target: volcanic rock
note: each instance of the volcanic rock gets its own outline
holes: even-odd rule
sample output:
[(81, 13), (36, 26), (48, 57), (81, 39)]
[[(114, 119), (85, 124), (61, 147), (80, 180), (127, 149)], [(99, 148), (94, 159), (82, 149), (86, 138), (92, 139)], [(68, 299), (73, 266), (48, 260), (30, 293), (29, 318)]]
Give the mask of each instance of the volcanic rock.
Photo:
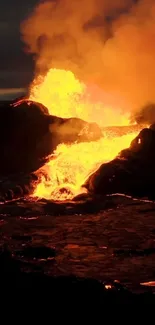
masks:
[(144, 249), (115, 249), (114, 251), (114, 255), (117, 256), (128, 257), (126, 258), (131, 257), (135, 257), (148, 256), (153, 254), (154, 256), (155, 252), (155, 248), (148, 248)]
[(39, 104), (26, 101), (21, 101), (9, 105), (7, 104), (0, 107), (0, 149), (1, 153), (0, 168), (0, 174), (6, 174), (24, 172), (28, 172), (38, 169), (41, 163), (40, 159), (44, 158), (44, 152), (37, 152), (37, 143), (40, 142), (47, 132), (49, 124), (48, 119), (48, 112), (43, 106)]
[(34, 171), (41, 167), (46, 161), (48, 156), (55, 150), (56, 146), (62, 142), (65, 143), (72, 143), (75, 141), (90, 141), (95, 140), (101, 137), (102, 133), (99, 127), (95, 123), (90, 124), (77, 118), (64, 119), (59, 117), (49, 115), (47, 108), (40, 104), (29, 100), (24, 99), (16, 102), (12, 102), (0, 105), (0, 150), (1, 154), (0, 165), (0, 175), (18, 173), (22, 172), (29, 173)]
[(130, 147), (124, 150), (113, 160), (100, 166), (100, 167), (96, 172), (91, 175), (84, 185), (91, 193), (102, 194), (107, 194), (122, 193), (138, 197), (148, 197), (151, 199), (155, 198), (154, 186), (155, 182), (155, 130), (151, 129), (144, 128), (139, 134), (131, 143)]
[(34, 174), (33, 173), (26, 175), (27, 174), (10, 175), (8, 179), (8, 177), (1, 177), (0, 186), (0, 202), (6, 202), (30, 195), (32, 194), (36, 186), (37, 181), (38, 183), (38, 177)]
[[(46, 300), (48, 312), (49, 310), (48, 302), (49, 300), (49, 295), (52, 292), (50, 300), (50, 305), (60, 308), (71, 306), (79, 315), (80, 310), (83, 317), (83, 311), (86, 310), (87, 314), (91, 314), (90, 310), (93, 310), (93, 314), (100, 311), (103, 314), (104, 307), (116, 305), (124, 306), (124, 304), (129, 304), (131, 311), (131, 307), (139, 304), (154, 304), (155, 301), (153, 291), (143, 291), (137, 294), (131, 291), (122, 283), (117, 280), (101, 281), (92, 278), (78, 277), (73, 275), (63, 276), (51, 276), (42, 271), (41, 262), (37, 268), (35, 264), (30, 262), (26, 264), (25, 261), (14, 254), (7, 248), (0, 247), (0, 262), (1, 266), (0, 270), (0, 274), (2, 281), (2, 287), (1, 285), (2, 292), (9, 292), (15, 291), (19, 294), (20, 300), (25, 298), (25, 289), (30, 290), (33, 301), (41, 302), (43, 307)], [(38, 295), (38, 288), (43, 293), (42, 295)]]
[(21, 251), (17, 251), (16, 253), (18, 257), (19, 256), (29, 259), (45, 260), (49, 259), (53, 259), (55, 257), (56, 253), (54, 248), (52, 248), (44, 246), (29, 246), (25, 248)]

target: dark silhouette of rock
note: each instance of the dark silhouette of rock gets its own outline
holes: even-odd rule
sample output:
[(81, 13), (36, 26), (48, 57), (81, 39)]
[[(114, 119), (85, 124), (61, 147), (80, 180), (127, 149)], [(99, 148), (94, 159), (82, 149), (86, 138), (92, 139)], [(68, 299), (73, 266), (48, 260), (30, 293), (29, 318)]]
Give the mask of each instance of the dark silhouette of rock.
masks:
[(102, 135), (100, 128), (94, 123), (90, 124), (79, 119), (64, 119), (54, 116), (49, 115), (47, 108), (40, 104), (22, 98), (21, 100), (9, 103), (7, 102), (0, 106), (0, 150), (1, 154), (0, 165), (0, 175), (18, 173), (22, 172), (29, 173), (34, 171), (41, 167), (46, 161), (47, 157), (51, 154), (58, 144), (62, 142), (67, 143), (71, 143), (75, 141), (91, 141), (100, 138)]
[(128, 257), (126, 258), (131, 257), (135, 257), (148, 256), (153, 254), (154, 256), (155, 252), (155, 248), (148, 248), (144, 249), (116, 249), (114, 250), (114, 254), (115, 256)]
[(32, 240), (32, 236), (28, 235), (22, 235), (17, 233), (17, 234), (12, 235), (12, 239), (18, 241), (26, 243), (24, 242), (28, 243), (26, 242), (31, 242)]
[(20, 174), (11, 175), (8, 177), (1, 177), (0, 186), (0, 202), (4, 202), (9, 201), (23, 197), (27, 196), (33, 193), (34, 190), (38, 181), (38, 177), (34, 174), (33, 173), (26, 175), (28, 174), (22, 174), (18, 173)]
[(56, 252), (54, 248), (52, 248), (45, 246), (29, 246), (23, 249), (24, 250), (18, 251), (16, 253), (16, 255), (27, 259), (34, 260), (32, 259), (39, 260), (45, 260), (49, 259), (51, 260), (55, 258), (56, 254)]
[(144, 128), (139, 134), (131, 143), (130, 148), (122, 150), (122, 152), (113, 160), (100, 166), (100, 167), (96, 172), (91, 175), (84, 185), (91, 193), (101, 194), (106, 194), (121, 193), (130, 195), (138, 197), (148, 197), (151, 199), (155, 199), (154, 183), (155, 185), (155, 131), (151, 128)]
[[(45, 273), (41, 268), (41, 261), (37, 269), (36, 264), (28, 263), (27, 264), (11, 252), (8, 248), (1, 247), (0, 252), (0, 274), (2, 282), (1, 291), (8, 292), (16, 291), (21, 299), (25, 298), (25, 289), (31, 291), (31, 296), (33, 300), (42, 302), (40, 303), (49, 302), (49, 294), (50, 296), (50, 306), (60, 308), (69, 306), (75, 309), (77, 313), (82, 312), (86, 310), (89, 316), (91, 314), (90, 307), (94, 311), (103, 313), (104, 307), (107, 306), (120, 305), (121, 307), (128, 303), (131, 311), (131, 306), (138, 303), (145, 304), (154, 303), (155, 301), (153, 291), (149, 290), (144, 290), (139, 293), (135, 293), (126, 288), (124, 284), (120, 283), (118, 280), (100, 281), (92, 278), (77, 277), (73, 275), (63, 276), (51, 276)], [(24, 270), (26, 265), (26, 271)]]
[(40, 148), (40, 152), (37, 152), (37, 145), (46, 134), (48, 130), (49, 125), (48, 116), (48, 112), (46, 108), (39, 104), (23, 100), (9, 105), (7, 104), (0, 108), (0, 149), (1, 153), (0, 168), (0, 174), (6, 174), (24, 172), (29, 172), (34, 170), (42, 164), (41, 160), (44, 156), (44, 152)]

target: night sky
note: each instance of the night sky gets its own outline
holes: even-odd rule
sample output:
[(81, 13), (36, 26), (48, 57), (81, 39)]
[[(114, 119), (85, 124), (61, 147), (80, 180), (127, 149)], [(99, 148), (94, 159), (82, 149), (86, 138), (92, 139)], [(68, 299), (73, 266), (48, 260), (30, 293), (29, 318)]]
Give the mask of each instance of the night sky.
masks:
[(26, 87), (29, 83), (32, 78), (33, 72), (33, 61), (31, 56), (24, 54), (23, 50), (24, 46), (20, 39), (20, 24), (23, 19), (26, 18), (33, 8), (40, 0), (0, 0), (0, 40), (1, 44), (0, 59), (0, 88), (11, 88)]
[[(2, 88), (22, 88), (28, 86), (33, 77), (34, 66), (34, 62), (33, 57), (23, 52), (25, 45), (21, 42), (20, 29), (20, 24), (30, 13), (39, 1), (40, 0), (0, 0), (0, 40), (1, 44), (0, 59), (0, 92)], [(137, 0), (132, 0), (133, 2), (137, 2)]]

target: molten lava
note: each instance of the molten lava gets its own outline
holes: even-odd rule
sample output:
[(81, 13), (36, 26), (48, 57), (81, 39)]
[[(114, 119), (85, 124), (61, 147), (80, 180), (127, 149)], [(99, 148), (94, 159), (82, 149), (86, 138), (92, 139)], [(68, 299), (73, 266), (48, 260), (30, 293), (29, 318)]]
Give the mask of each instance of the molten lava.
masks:
[(112, 139), (108, 138), (103, 138), (95, 142), (83, 143), (76, 143), (72, 145), (68, 145), (62, 144), (58, 146), (55, 155), (57, 156), (52, 159), (40, 170), (40, 174), (44, 175), (46, 176), (41, 176), (41, 180), (36, 189), (34, 195), (39, 197), (43, 197), (47, 199), (61, 200), (70, 199), (79, 194), (85, 191), (84, 188), (81, 188), (82, 185), (91, 173), (95, 171), (103, 162), (107, 162), (111, 160), (124, 148), (128, 147), (131, 141), (136, 135), (133, 133), (120, 137), (117, 137)]
[[(139, 133), (131, 131), (129, 134), (112, 138), (105, 134), (104, 137), (97, 141), (84, 143), (75, 143), (71, 145), (60, 144), (50, 158), (48, 162), (44, 167), (37, 171), (40, 181), (33, 195), (36, 197), (57, 200), (64, 200), (71, 199), (78, 194), (86, 191), (82, 186), (89, 175), (93, 172), (103, 163), (111, 160), (123, 149), (129, 147), (132, 139)], [(49, 109), (49, 113), (55, 115), (63, 117), (78, 117), (89, 122), (97, 122), (100, 126), (115, 125), (129, 125), (129, 115), (123, 115), (121, 111), (104, 106), (103, 98), (99, 100), (96, 92), (96, 88), (92, 87), (88, 87), (75, 78), (72, 72), (63, 70), (51, 69), (46, 76), (40, 76), (33, 82), (30, 93), (30, 99), (42, 103)]]

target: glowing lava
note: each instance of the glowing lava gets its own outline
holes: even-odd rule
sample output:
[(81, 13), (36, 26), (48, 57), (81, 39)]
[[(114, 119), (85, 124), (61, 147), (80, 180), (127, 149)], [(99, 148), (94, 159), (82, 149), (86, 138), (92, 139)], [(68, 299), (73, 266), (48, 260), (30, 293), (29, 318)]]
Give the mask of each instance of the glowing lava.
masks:
[(52, 159), (39, 171), (38, 170), (38, 174), (46, 176), (41, 176), (41, 180), (36, 189), (34, 196), (41, 197), (48, 199), (60, 200), (71, 199), (75, 196), (85, 191), (81, 186), (90, 174), (94, 171), (103, 163), (111, 160), (124, 148), (128, 147), (131, 141), (135, 136), (135, 132), (121, 137), (116, 137), (112, 139), (108, 138), (102, 138), (95, 142), (73, 144), (68, 146), (64, 144), (59, 145), (55, 153), (57, 156), (56, 158)]
[[(131, 141), (137, 134), (137, 132), (133, 132), (123, 136), (110, 138), (105, 136), (96, 142), (79, 143), (75, 143), (71, 145), (60, 144), (54, 153), (50, 158), (48, 163), (44, 167), (37, 171), (37, 175), (40, 177), (40, 181), (33, 195), (42, 198), (60, 200), (72, 199), (76, 195), (85, 191), (85, 189), (81, 187), (89, 175), (93, 172), (103, 163), (111, 160), (123, 149), (129, 147)], [(129, 120), (127, 115), (122, 115), (121, 111), (114, 109), (105, 107), (102, 101), (96, 100), (96, 93), (94, 94), (89, 92), (89, 88), (75, 78), (72, 72), (63, 70), (50, 69), (45, 77), (39, 76), (32, 85), (30, 95), (30, 99), (44, 104), (49, 110), (50, 114), (63, 117), (78, 117), (90, 122), (97, 122), (100, 126), (115, 125), (129, 125)]]

